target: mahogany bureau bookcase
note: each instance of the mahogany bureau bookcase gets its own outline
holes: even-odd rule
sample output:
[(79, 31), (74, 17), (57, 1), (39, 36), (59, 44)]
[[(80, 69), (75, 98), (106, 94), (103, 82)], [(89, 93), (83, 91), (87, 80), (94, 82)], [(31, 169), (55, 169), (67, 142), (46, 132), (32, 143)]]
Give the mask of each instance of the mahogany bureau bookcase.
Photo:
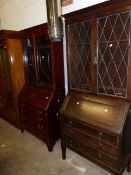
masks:
[(23, 59), (25, 71), (25, 77), (26, 81), (25, 85), (20, 94), (18, 99), (19, 103), (19, 107), (21, 122), (21, 131), (27, 130), (28, 131), (45, 142), (47, 146), (49, 151), (52, 151), (54, 145), (56, 141), (59, 137), (59, 116), (58, 112), (64, 98), (64, 89), (63, 56), (62, 41), (60, 42), (54, 43), (49, 40), (48, 35), (47, 24), (43, 24), (21, 31), (23, 46), (23, 53), (24, 57)]
[(130, 43), (131, 21), (131, 0), (121, 1), (114, 0), (106, 2), (74, 12), (65, 15), (66, 29), (67, 56), (68, 66), (69, 91), (60, 110), (61, 145), (63, 159), (66, 159), (66, 147), (67, 147), (104, 168), (110, 172), (117, 175), (122, 174), (126, 167), (129, 172), (130, 170), (131, 136), (131, 113), (130, 109), (131, 95), (131, 47)]

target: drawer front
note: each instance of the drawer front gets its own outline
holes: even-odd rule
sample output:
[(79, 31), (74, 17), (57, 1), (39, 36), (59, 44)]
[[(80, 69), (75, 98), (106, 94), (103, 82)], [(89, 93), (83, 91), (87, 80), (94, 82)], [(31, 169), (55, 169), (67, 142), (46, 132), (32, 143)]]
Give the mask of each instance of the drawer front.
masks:
[[(21, 120), (23, 128), (27, 129), (29, 131), (34, 134), (34, 133), (38, 133), (39, 136), (39, 132), (40, 134), (42, 130), (45, 130), (46, 134), (48, 130), (48, 117), (46, 112), (41, 109), (28, 104), (23, 103), (19, 103), (19, 107)], [(41, 134), (40, 135), (42, 138)]]
[(115, 146), (119, 146), (119, 143), (118, 136), (114, 134), (115, 135), (106, 132), (99, 128), (96, 128), (90, 125), (86, 124), (87, 125), (80, 123), (78, 122), (80, 121), (75, 121), (71, 119), (69, 119), (65, 117), (61, 117), (61, 127), (62, 129), (63, 125), (72, 129), (77, 130), (83, 133), (84, 135), (84, 133), (87, 134), (88, 132), (88, 135), (97, 139), (100, 141), (102, 141), (110, 144)]
[(22, 119), (29, 118), (31, 119), (29, 120), (35, 120), (37, 122), (42, 122), (47, 123), (48, 117), (48, 116), (47, 112), (39, 108), (32, 106), (28, 104), (20, 103), (19, 106), (20, 115)]
[(88, 145), (81, 144), (81, 143), (69, 137), (65, 136), (64, 135), (61, 141), (62, 144), (68, 147), (76, 152), (80, 154), (86, 158), (93, 160), (96, 162), (98, 162), (103, 165), (112, 169), (118, 169), (122, 163), (122, 159), (120, 158), (114, 158), (106, 154), (101, 151), (99, 151)]
[(31, 114), (35, 116), (37, 115), (40, 116), (42, 115), (47, 116), (46, 110), (45, 112), (43, 109), (39, 108), (36, 107), (28, 104), (22, 103), (21, 104), (20, 102), (19, 107), (20, 112), (25, 112), (29, 114)]
[(83, 143), (86, 145), (90, 145), (92, 147), (102, 151), (103, 152), (114, 157), (118, 157), (119, 155), (120, 150), (116, 147), (102, 141), (94, 138), (88, 135), (88, 133), (85, 133), (87, 134), (81, 132), (81, 131), (76, 130), (72, 128), (70, 128), (65, 125), (66, 126), (62, 125), (61, 130), (61, 138), (64, 138), (62, 137), (66, 135), (67, 136), (68, 136), (74, 140), (78, 141), (82, 144)]

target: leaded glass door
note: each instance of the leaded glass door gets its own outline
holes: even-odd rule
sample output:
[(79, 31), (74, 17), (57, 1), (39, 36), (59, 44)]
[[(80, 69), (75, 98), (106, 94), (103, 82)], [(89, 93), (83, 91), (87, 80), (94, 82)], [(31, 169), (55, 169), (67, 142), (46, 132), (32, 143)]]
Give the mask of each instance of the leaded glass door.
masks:
[(35, 64), (34, 50), (33, 37), (28, 37), (30, 38), (26, 38), (23, 40), (24, 50), (24, 56), (25, 70), (26, 80), (29, 82), (35, 82), (36, 80)]
[(79, 90), (91, 92), (92, 87), (91, 86), (91, 21), (85, 21), (83, 22), (76, 23), (74, 24), (68, 25), (68, 54), (69, 66), (70, 84), (70, 88), (73, 89), (77, 89)]
[(50, 42), (48, 36), (41, 35), (36, 37), (36, 43), (37, 57), (38, 73), (38, 81), (39, 83), (43, 83), (47, 85), (50, 85), (51, 83), (51, 55)]
[(98, 38), (97, 36), (98, 44), (98, 54), (97, 58), (98, 63), (97, 68), (97, 93), (100, 94), (112, 95), (114, 96), (127, 97), (127, 89), (128, 83), (127, 85), (128, 69), (128, 54), (130, 42), (130, 13), (129, 11), (127, 12), (119, 13), (108, 16), (106, 16), (102, 17), (97, 20)]

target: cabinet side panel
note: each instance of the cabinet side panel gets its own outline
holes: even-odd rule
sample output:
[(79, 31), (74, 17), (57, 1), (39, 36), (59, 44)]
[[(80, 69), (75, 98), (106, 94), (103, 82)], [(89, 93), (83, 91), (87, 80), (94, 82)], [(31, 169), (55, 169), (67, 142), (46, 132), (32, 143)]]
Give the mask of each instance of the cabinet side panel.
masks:
[(25, 82), (24, 71), (22, 55), (22, 51), (21, 42), (19, 39), (8, 39), (6, 40), (6, 44), (8, 51), (8, 56), (10, 64), (11, 73), (13, 89), (13, 93), (16, 98), (17, 98)]

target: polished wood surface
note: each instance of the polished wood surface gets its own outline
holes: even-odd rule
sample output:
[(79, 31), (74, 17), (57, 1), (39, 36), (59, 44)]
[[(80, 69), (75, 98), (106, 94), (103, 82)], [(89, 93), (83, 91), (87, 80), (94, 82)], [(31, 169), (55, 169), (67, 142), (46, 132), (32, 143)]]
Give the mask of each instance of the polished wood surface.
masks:
[(42, 90), (31, 87), (24, 87), (19, 97), (19, 107), (21, 123), (21, 131), (27, 130), (28, 131), (46, 143), (47, 146), (49, 151), (52, 151), (55, 143), (56, 141), (59, 137), (59, 109), (63, 101), (64, 97), (64, 91), (58, 91)]
[(131, 160), (130, 156), (131, 150), (130, 134), (131, 130), (131, 124), (130, 120), (131, 116), (130, 110), (131, 94), (131, 64), (130, 59), (131, 55), (130, 38), (130, 20), (131, 0), (122, 1), (112, 0), (73, 12), (64, 15), (65, 19), (66, 27), (67, 59), (68, 67), (68, 76), (69, 92), (60, 110), (60, 116), (61, 140), (62, 156), (64, 160), (66, 157), (66, 147), (67, 147), (104, 168), (113, 174), (118, 175), (122, 175), (126, 167), (129, 172), (131, 168)]
[[(87, 96), (85, 97), (72, 92), (65, 99), (60, 111), (60, 122), (61, 138), (62, 156), (64, 160), (66, 157), (66, 147), (67, 147), (78, 153), (88, 159), (103, 167), (107, 170), (114, 174), (122, 174), (128, 163), (128, 159), (127, 152), (123, 153), (124, 147), (123, 139), (122, 138), (124, 129), (124, 125), (127, 115), (129, 119), (128, 113), (129, 109), (129, 103), (123, 101), (115, 100), (108, 99), (97, 96)], [(129, 130), (128, 133), (129, 135)]]
[(38, 138), (45, 142), (49, 151), (53, 150), (54, 145), (60, 134), (59, 131), (59, 110), (63, 102), (65, 94), (64, 93), (64, 78), (63, 57), (62, 42), (53, 43), (49, 40), (48, 36), (47, 23), (42, 25), (37, 26), (21, 31), (23, 47), (23, 59), (25, 71), (25, 75), (26, 81), (25, 85), (20, 94), (18, 98), (21, 123), (21, 131), (27, 130)]
[(1, 57), (3, 60), (2, 67), (4, 71), (3, 82), (2, 86), (4, 87), (5, 93), (5, 97), (6, 101), (4, 102), (5, 101), (2, 102), (3, 104), (0, 110), (0, 113), (3, 118), (7, 120), (11, 123), (17, 127), (20, 127), (19, 114), (18, 109), (17, 98), (20, 92), (24, 85), (25, 81), (24, 74), (24, 70), (22, 52), (22, 44), (20, 39), (18, 38), (21, 36), (17, 35), (20, 33), (13, 31), (3, 30), (0, 32), (0, 36), (1, 52)]
[(23, 62), (22, 49), (22, 45), (21, 40), (17, 39), (7, 39), (5, 43), (8, 51), (8, 56), (10, 64), (11, 74), (12, 80), (12, 84), (13, 88), (14, 96), (17, 98), (24, 85), (25, 81), (24, 72)]

